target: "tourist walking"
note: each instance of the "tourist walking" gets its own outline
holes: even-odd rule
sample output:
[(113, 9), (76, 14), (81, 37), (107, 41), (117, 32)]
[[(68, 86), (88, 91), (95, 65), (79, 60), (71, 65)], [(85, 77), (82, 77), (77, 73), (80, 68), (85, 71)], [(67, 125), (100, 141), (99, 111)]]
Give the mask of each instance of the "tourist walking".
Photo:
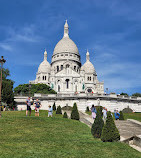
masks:
[(94, 105), (92, 105), (91, 110), (92, 114), (92, 118), (95, 119), (96, 117), (96, 113), (97, 113), (96, 109)]
[(115, 119), (115, 120), (119, 120), (120, 114), (117, 109), (114, 113)]
[(35, 108), (35, 116), (38, 116), (39, 118), (39, 109), (41, 108), (41, 104), (39, 100), (37, 98), (35, 104), (34, 102)]
[(103, 120), (105, 121), (107, 117), (107, 111), (105, 107), (104, 107), (102, 111), (103, 115)]
[(52, 116), (50, 117), (52, 117), (53, 110), (51, 106), (49, 105), (48, 113), (48, 117)]
[(26, 113), (26, 117), (28, 114), (28, 110), (29, 112), (29, 116), (31, 116), (31, 101), (29, 96), (28, 99), (26, 101), (27, 108)]

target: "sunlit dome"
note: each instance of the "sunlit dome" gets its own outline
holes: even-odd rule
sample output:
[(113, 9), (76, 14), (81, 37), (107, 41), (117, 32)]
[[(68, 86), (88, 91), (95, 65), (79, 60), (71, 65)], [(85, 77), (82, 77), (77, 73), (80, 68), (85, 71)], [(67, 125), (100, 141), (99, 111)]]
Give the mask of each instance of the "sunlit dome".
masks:
[(79, 55), (78, 49), (75, 43), (70, 39), (69, 34), (68, 25), (67, 20), (64, 26), (64, 35), (62, 39), (58, 42), (54, 49), (53, 55), (60, 53), (67, 52), (74, 53)]

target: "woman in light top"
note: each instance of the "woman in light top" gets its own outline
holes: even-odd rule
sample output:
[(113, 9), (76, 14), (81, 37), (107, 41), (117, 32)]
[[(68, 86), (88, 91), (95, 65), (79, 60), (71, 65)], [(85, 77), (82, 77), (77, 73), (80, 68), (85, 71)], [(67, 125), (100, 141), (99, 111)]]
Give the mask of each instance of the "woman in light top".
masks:
[(96, 117), (96, 113), (97, 113), (96, 109), (94, 105), (92, 105), (91, 110), (92, 114), (92, 118), (95, 119)]

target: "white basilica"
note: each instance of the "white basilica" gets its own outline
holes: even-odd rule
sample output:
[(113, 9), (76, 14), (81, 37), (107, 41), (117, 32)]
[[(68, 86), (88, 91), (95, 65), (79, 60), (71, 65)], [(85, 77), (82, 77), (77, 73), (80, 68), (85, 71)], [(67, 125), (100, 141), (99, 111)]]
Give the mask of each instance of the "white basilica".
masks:
[(64, 34), (63, 38), (59, 41), (55, 47), (53, 52), (51, 64), (47, 61), (47, 53), (45, 50), (44, 55), (44, 60), (40, 65), (37, 72), (35, 81), (30, 82), (33, 83), (43, 83), (48, 85), (58, 93), (63, 94), (63, 93), (68, 94), (86, 93), (103, 94), (104, 92), (104, 82), (99, 82), (97, 78), (97, 75), (95, 69), (93, 65), (90, 61), (90, 56), (88, 51), (87, 50), (86, 57), (86, 61), (83, 66), (81, 64), (79, 52), (77, 47), (75, 43), (70, 39), (69, 34), (69, 29), (67, 21), (66, 22), (64, 26)]

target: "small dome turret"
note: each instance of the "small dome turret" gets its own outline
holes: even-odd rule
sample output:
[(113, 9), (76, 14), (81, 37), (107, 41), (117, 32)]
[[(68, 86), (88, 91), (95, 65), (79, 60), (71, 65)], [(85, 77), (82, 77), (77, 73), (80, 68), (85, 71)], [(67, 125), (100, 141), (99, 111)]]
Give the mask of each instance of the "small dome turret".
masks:
[(85, 71), (86, 75), (88, 73), (95, 74), (96, 76), (96, 72), (95, 69), (93, 65), (90, 61), (89, 53), (87, 49), (86, 57), (86, 61), (82, 67), (81, 66), (81, 70)]
[(38, 69), (38, 73), (50, 73), (51, 69), (51, 67), (48, 61), (47, 60), (47, 53), (45, 49), (44, 56), (44, 60), (40, 65)]

